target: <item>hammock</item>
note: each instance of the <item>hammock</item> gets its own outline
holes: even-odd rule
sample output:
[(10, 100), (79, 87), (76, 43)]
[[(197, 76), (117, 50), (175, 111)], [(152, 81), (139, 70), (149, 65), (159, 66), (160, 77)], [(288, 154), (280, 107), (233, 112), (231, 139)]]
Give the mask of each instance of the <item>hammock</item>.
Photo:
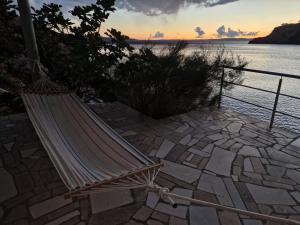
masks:
[(123, 139), (115, 132), (91, 110), (81, 102), (79, 98), (74, 94), (62, 93), (53, 94), (29, 93), (23, 93), (22, 97), (31, 121), (42, 143), (61, 178), (70, 191), (66, 197), (72, 197), (87, 194), (91, 192), (106, 189), (127, 189), (145, 187), (152, 185), (161, 165), (155, 163)]

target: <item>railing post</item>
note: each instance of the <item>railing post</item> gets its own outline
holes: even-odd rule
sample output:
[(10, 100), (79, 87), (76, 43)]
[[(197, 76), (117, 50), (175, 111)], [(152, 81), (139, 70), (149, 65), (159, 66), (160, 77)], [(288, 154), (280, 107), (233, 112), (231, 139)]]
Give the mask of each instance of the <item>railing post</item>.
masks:
[(220, 85), (220, 89), (218, 103), (218, 107), (220, 110), (222, 100), (222, 96), (223, 88), (224, 81), (225, 71), (224, 66), (222, 69), (222, 73)]
[(271, 129), (273, 126), (274, 120), (276, 113), (278, 102), (280, 94), (282, 83), (282, 76), (279, 81), (276, 95), (273, 108), (272, 114), (269, 127)]

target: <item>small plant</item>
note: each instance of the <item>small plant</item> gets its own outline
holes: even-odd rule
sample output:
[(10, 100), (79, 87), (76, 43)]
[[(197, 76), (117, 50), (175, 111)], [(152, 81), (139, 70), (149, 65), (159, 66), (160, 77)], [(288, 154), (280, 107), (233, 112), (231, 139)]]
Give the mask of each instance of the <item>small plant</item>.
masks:
[[(136, 53), (131, 54), (127, 62), (120, 64), (115, 73), (115, 78), (119, 88), (115, 91), (119, 100), (131, 106), (141, 112), (155, 118), (161, 118), (176, 114), (183, 113), (194, 109), (202, 105), (211, 105), (215, 104), (217, 98), (216, 91), (219, 86), (223, 70), (220, 66), (235, 66), (243, 68), (247, 63), (242, 59), (228, 52), (222, 47), (213, 52), (206, 48), (202, 48), (190, 55), (186, 55), (184, 51), (187, 47), (186, 43), (181, 41), (174, 45), (157, 53), (152, 47), (143, 47)], [(242, 82), (241, 75), (242, 71), (225, 71), (225, 80), (233, 82)], [(231, 85), (225, 85), (225, 89), (230, 89)]]

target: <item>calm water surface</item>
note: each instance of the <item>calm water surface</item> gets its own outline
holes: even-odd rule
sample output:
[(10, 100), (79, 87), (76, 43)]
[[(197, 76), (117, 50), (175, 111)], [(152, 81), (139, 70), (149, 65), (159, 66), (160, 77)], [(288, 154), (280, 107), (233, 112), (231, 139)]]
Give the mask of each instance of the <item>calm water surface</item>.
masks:
[[(227, 49), (245, 58), (249, 63), (248, 68), (262, 70), (286, 73), (300, 76), (300, 45), (250, 45), (245, 42), (231, 42), (224, 44)], [(227, 92), (226, 94), (273, 109), (273, 106), (275, 95), (249, 89), (242, 87), (236, 87), (232, 90)], [(230, 107), (237, 111), (265, 121), (269, 121), (271, 116), (271, 112), (263, 109), (223, 97), (223, 105)], [(245, 72), (244, 77), (244, 84), (247, 85), (273, 91), (277, 91), (278, 82), (280, 78), (272, 76)], [(280, 96), (277, 110), (300, 117), (300, 100), (293, 99), (282, 96)], [(275, 121), (275, 126), (284, 127), (295, 132), (300, 133), (300, 120), (294, 119), (290, 117), (279, 114), (276, 114)], [(282, 93), (300, 97), (300, 79), (283, 78), (282, 89)], [(190, 45), (186, 52), (192, 52), (199, 48), (199, 45)], [(209, 45), (211, 49), (218, 48), (221, 45), (217, 44), (215, 45)]]

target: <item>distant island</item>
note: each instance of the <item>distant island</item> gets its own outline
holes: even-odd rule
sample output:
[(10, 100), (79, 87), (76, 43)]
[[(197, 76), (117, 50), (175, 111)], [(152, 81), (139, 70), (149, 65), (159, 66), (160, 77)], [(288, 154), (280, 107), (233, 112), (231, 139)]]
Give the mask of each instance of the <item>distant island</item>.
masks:
[(275, 28), (272, 32), (272, 33), (265, 37), (262, 37), (256, 38), (250, 41), (249, 44), (295, 44), (299, 45), (300, 43), (300, 23), (296, 23), (298, 24), (283, 24), (280, 26)]

